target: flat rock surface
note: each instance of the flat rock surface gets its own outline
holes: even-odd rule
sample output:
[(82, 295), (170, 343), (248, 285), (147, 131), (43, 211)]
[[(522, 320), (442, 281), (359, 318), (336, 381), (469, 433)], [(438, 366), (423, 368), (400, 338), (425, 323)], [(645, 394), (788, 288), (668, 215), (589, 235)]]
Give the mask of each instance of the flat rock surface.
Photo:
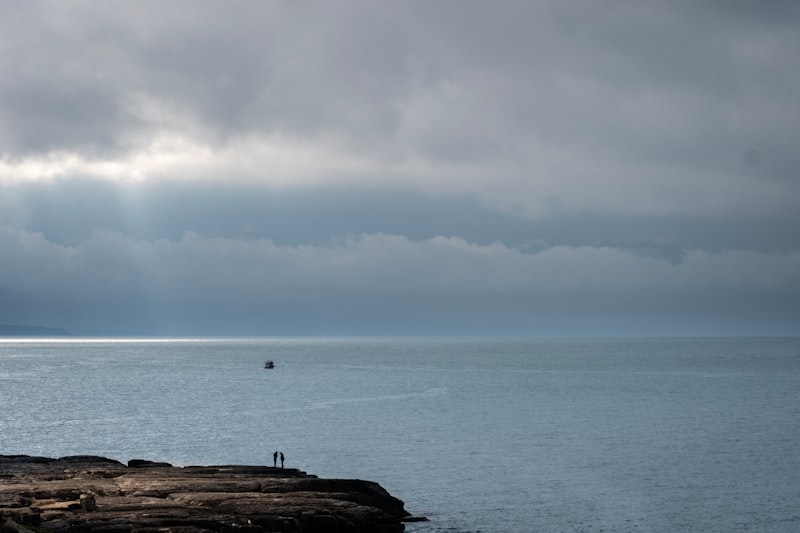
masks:
[(37, 457), (0, 455), (0, 529), (4, 532), (49, 531), (110, 532), (234, 532), (238, 531), (298, 533), (331, 532), (358, 532), (391, 533), (404, 531), (403, 521), (414, 519), (405, 511), (403, 502), (392, 496), (377, 483), (352, 479), (321, 479), (298, 470), (258, 466), (234, 465), (174, 467), (168, 464), (133, 459), (127, 465), (101, 457), (75, 456), (56, 459)]

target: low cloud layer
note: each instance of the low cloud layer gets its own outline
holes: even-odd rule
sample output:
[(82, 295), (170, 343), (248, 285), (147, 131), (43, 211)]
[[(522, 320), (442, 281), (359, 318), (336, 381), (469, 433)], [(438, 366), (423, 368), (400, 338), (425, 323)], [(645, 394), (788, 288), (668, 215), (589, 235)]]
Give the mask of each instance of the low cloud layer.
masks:
[(573, 289), (602, 290), (656, 290), (723, 289), (800, 291), (800, 253), (763, 253), (744, 251), (705, 252), (688, 250), (679, 264), (610, 247), (587, 247), (553, 246), (530, 252), (501, 244), (477, 245), (456, 237), (440, 237), (414, 242), (403, 236), (382, 234), (346, 236), (326, 246), (312, 245), (281, 246), (264, 239), (213, 238), (187, 233), (180, 240), (134, 241), (115, 233), (98, 232), (76, 247), (64, 246), (47, 241), (41, 234), (7, 230), (0, 232), (0, 243), (12, 259), (4, 262), (3, 278), (20, 278), (19, 290), (63, 290), (80, 294), (92, 282), (101, 291), (121, 291), (139, 282), (155, 288), (165, 298), (180, 298), (201, 288), (212, 300), (230, 291), (265, 293), (275, 289), (390, 290), (423, 290), (441, 294), (464, 292), (554, 292)]
[[(129, 330), (142, 323), (162, 334), (174, 327), (201, 323), (216, 317), (215, 332), (235, 334), (254, 327), (276, 334), (274, 323), (259, 323), (255, 318), (291, 310), (290, 316), (298, 319), (297, 303), (308, 305), (307, 315), (316, 328), (325, 315), (361, 306), (391, 311), (399, 294), (404, 306), (427, 305), (432, 298), (447, 312), (463, 316), (444, 330), (458, 329), (475, 320), (493, 321), (495, 314), (548, 313), (540, 304), (566, 298), (567, 307), (556, 312), (559, 319), (570, 312), (584, 319), (586, 310), (606, 309), (611, 315), (632, 313), (630, 298), (658, 312), (664, 301), (671, 302), (666, 325), (687, 327), (679, 313), (693, 313), (693, 306), (708, 307), (707, 294), (727, 294), (746, 306), (755, 305), (753, 295), (783, 295), (795, 299), (800, 292), (800, 253), (720, 252), (688, 251), (679, 264), (610, 247), (551, 246), (532, 252), (496, 243), (480, 246), (452, 236), (413, 241), (403, 236), (380, 234), (347, 236), (327, 245), (278, 245), (267, 239), (211, 238), (188, 232), (179, 240), (133, 241), (117, 233), (97, 232), (77, 246), (62, 246), (46, 240), (41, 234), (6, 230), (0, 232), (0, 245), (14, 260), (4, 262), (0, 277), (22, 281), (8, 295), (30, 295), (26, 314), (48, 316), (50, 308), (85, 310), (88, 315), (61, 316), (60, 322), (76, 329), (91, 329), (86, 316), (125, 325)], [(0, 320), (13, 320), (20, 307), (3, 305)], [(372, 325), (348, 324), (347, 333), (367, 333)], [(384, 332), (404, 332), (403, 323), (382, 326)], [(580, 328), (559, 327), (576, 334)], [(669, 328), (650, 327), (661, 334)], [(617, 332), (634, 332), (618, 325)], [(296, 323), (290, 331), (305, 330)], [(790, 324), (776, 323), (777, 330)]]
[(793, 2), (681, 2), (569, 4), (561, 2), (411, 2), (394, 5), (360, 1), (287, 3), (235, 2), (31, 2), (9, 3), (0, 25), (0, 322), (35, 323), (92, 331), (180, 333), (387, 332), (740, 332), (798, 334), (799, 169), (800, 103), (797, 99), (800, 8)]

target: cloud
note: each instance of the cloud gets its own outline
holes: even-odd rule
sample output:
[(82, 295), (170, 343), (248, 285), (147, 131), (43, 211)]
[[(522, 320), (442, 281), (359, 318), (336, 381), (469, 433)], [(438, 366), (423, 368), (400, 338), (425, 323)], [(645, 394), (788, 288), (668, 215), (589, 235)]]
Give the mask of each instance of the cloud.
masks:
[[(239, 2), (236, 9), (221, 9), (212, 3), (158, 5), (144, 2), (97, 6), (75, 3), (14, 5), (3, 25), (8, 45), (0, 63), (4, 154), (0, 174), (3, 181), (97, 177), (119, 180), (252, 180), (279, 186), (374, 184), (440, 195), (469, 194), (493, 208), (532, 218), (563, 212), (705, 215), (791, 213), (798, 193), (797, 156), (791, 139), (798, 137), (800, 107), (792, 95), (799, 75), (789, 66), (800, 44), (788, 23), (798, 11), (779, 3), (755, 11), (712, 4), (680, 9), (666, 3), (633, 6), (617, 2), (594, 6), (515, 2), (492, 6), (470, 2), (381, 6), (351, 1), (333, 8), (321, 2), (286, 5)], [(742, 164), (742, 153), (759, 152), (759, 165)]]
[(317, 313), (318, 326), (335, 313), (342, 323), (392, 324), (394, 312), (407, 323), (496, 324), (526, 330), (526, 318), (561, 309), (563, 323), (578, 315), (588, 324), (617, 307), (628, 318), (703, 309), (707, 318), (752, 304), (765, 317), (796, 317), (798, 232), (800, 104), (797, 100), (800, 9), (793, 3), (703, 2), (605, 3), (443, 1), (384, 4), (363, 1), (272, 3), (250, 2), (52, 2), (34, 1), (7, 5), (0, 26), (0, 258), (0, 288), (6, 320), (25, 312), (32, 322), (74, 315), (103, 324), (135, 322), (152, 329), (214, 327), (216, 310), (255, 331), (263, 323), (302, 323), (304, 313)]
[(482, 246), (454, 237), (436, 237), (416, 242), (395, 234), (353, 235), (325, 245), (280, 246), (266, 239), (211, 238), (188, 232), (178, 240), (134, 241), (116, 233), (98, 232), (77, 246), (63, 246), (47, 241), (41, 234), (3, 228), (0, 246), (13, 260), (4, 262), (0, 279), (19, 279), (18, 290), (106, 295), (110, 299), (123, 292), (148, 291), (164, 299), (196, 298), (198, 287), (209, 305), (230, 295), (254, 294), (268, 296), (271, 291), (313, 292), (317, 290), (354, 291), (417, 291), (438, 294), (461, 293), (555, 293), (574, 290), (605, 291), (654, 291), (709, 289), (800, 291), (800, 253), (771, 254), (748, 251), (705, 252), (698, 250), (688, 252), (683, 261), (677, 264), (608, 247), (586, 247), (554, 246), (530, 253), (498, 242)]

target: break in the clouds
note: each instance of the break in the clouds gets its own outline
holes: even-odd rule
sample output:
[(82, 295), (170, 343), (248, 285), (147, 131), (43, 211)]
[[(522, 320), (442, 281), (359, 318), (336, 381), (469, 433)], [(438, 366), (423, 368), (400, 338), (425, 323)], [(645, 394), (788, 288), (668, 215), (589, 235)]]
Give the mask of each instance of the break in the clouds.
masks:
[(126, 331), (148, 333), (237, 334), (413, 332), (593, 333), (797, 333), (800, 322), (799, 208), (800, 71), (792, 67), (800, 49), (800, 9), (791, 2), (606, 2), (592, 3), (536, 2), (231, 2), (5, 2), (0, 37), (0, 322), (64, 326), (79, 332)]

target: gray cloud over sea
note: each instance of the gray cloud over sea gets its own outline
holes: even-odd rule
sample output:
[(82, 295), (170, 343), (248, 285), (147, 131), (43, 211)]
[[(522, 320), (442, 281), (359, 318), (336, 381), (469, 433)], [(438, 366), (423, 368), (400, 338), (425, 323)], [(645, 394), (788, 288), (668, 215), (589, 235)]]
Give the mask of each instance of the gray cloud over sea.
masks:
[(64, 327), (78, 333), (227, 335), (444, 333), (555, 334), (800, 334), (800, 71), (793, 67), (800, 49), (800, 9), (794, 2), (463, 2), (346, 2), (4, 2), (0, 41), (0, 323)]

